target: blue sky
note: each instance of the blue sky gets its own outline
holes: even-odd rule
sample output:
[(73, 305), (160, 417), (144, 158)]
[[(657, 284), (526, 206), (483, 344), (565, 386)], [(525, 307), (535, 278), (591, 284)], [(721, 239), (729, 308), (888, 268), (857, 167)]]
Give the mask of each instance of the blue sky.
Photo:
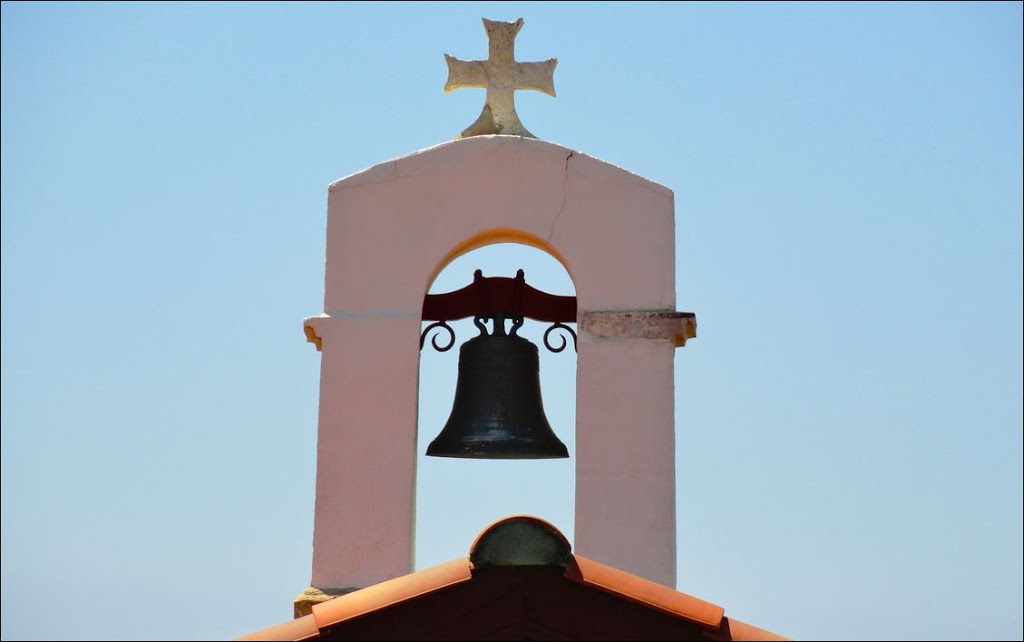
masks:
[[(326, 187), (331, 181), (385, 160), (451, 139), (476, 118), (484, 97), (479, 89), (443, 94), (445, 52), (467, 59), (487, 54), (481, 17), (527, 21), (516, 42), (519, 61), (558, 57), (555, 99), (531, 91), (516, 95), (521, 120), (535, 134), (644, 175), (676, 191), (678, 307), (698, 316), (699, 336), (676, 354), (679, 589), (723, 605), (729, 615), (798, 638), (1021, 639), (1022, 619), (1022, 13), (1021, 3), (815, 4), (2, 4), (2, 406), (2, 634), (4, 638), (224, 639), (285, 620), (310, 571), (319, 354), (303, 340), (301, 319), (322, 311)], [(449, 410), (457, 354), (422, 356), (417, 567), (464, 555), (477, 530), (508, 512), (533, 512), (572, 534), (572, 462), (450, 462), (421, 456)], [(573, 292), (559, 264), (533, 249), (499, 245), (458, 259), (435, 283), (436, 291), (459, 288), (477, 266), (496, 276), (524, 267), (531, 284), (557, 293)], [(563, 353), (542, 361), (545, 404), (556, 431), (572, 448), (574, 356)]]

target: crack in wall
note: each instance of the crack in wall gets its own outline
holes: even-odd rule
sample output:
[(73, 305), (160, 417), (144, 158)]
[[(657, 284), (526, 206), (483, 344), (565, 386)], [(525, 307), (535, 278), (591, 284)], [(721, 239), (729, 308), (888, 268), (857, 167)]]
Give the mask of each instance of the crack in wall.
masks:
[(561, 217), (565, 210), (567, 202), (567, 188), (569, 165), (570, 159), (574, 157), (574, 152), (571, 150), (565, 160), (565, 162), (562, 189), (562, 202), (559, 210), (553, 220), (551, 226), (547, 239), (550, 243), (552, 239), (556, 228)]

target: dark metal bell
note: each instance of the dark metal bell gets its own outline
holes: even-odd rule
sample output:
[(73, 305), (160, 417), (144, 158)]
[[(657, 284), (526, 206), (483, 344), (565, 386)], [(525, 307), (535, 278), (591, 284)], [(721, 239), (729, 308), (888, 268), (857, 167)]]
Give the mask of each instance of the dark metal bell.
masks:
[(494, 334), (488, 334), (480, 323), (481, 335), (467, 341), (460, 348), (459, 367), (453, 409), (445, 426), (427, 449), (427, 456), (488, 459), (536, 459), (568, 457), (567, 448), (553, 432), (544, 413), (540, 391), (538, 349), (533, 343), (515, 334), (516, 324), (510, 336), (504, 332), (504, 319), (499, 316), (495, 320)]

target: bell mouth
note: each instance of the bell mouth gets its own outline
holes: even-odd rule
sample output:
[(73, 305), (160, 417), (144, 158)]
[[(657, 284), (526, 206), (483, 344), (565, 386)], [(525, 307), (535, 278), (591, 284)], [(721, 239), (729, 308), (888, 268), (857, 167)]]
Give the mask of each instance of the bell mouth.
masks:
[(442, 444), (443, 433), (430, 444), (426, 452), (426, 456), (468, 459), (564, 459), (569, 457), (566, 446), (556, 437), (556, 443), (549, 443), (540, 445), (518, 442), (497, 443), (493, 442), (473, 444)]

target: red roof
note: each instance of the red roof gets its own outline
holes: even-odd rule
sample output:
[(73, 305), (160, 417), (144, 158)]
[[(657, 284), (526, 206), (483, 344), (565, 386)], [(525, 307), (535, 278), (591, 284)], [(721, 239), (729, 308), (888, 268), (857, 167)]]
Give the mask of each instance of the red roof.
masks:
[(244, 640), (372, 639), (650, 639), (781, 640), (786, 638), (725, 616), (723, 607), (572, 553), (565, 537), (549, 523), (531, 516), (516, 516), (502, 519), (485, 529), (473, 544), (468, 559), (460, 559), (394, 579), (313, 605), (312, 614), (238, 638)]

